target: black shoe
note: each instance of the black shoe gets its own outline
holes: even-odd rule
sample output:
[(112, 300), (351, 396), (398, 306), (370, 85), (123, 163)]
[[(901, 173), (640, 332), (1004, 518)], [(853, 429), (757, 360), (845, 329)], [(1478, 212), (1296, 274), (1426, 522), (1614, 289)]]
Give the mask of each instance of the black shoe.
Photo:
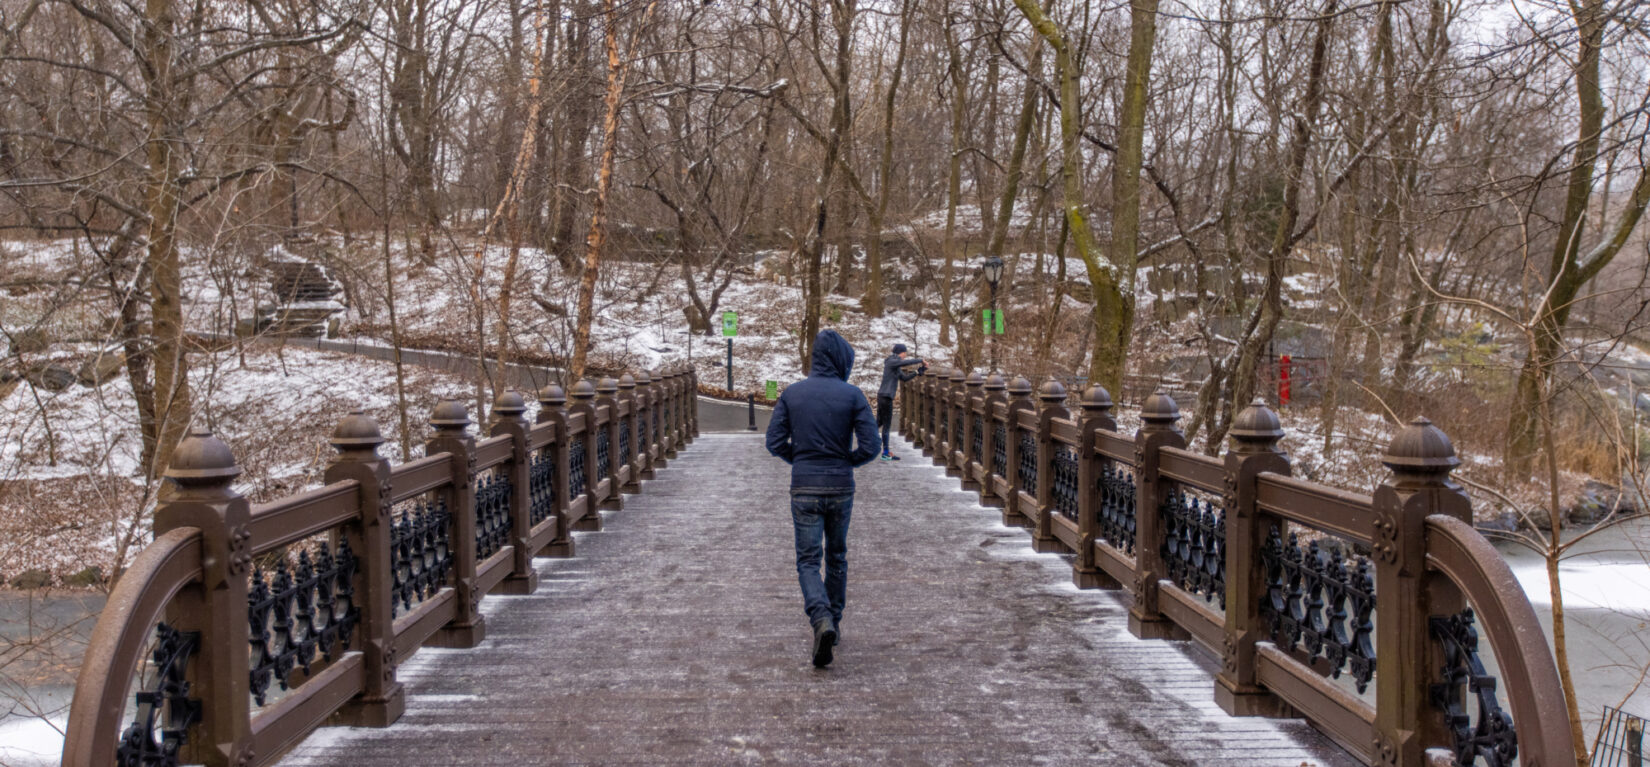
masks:
[(832, 649), (835, 643), (837, 634), (831, 619), (824, 619), (814, 624), (814, 633), (812, 653), (812, 660), (815, 667), (822, 668), (829, 665), (833, 659)]

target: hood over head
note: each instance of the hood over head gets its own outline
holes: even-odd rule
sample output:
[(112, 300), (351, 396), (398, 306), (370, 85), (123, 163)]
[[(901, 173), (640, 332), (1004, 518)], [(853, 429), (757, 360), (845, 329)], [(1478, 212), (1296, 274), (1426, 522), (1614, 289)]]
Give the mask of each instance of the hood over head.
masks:
[(852, 347), (835, 330), (825, 329), (817, 333), (811, 359), (811, 376), (830, 376), (846, 381), (853, 364), (854, 354)]

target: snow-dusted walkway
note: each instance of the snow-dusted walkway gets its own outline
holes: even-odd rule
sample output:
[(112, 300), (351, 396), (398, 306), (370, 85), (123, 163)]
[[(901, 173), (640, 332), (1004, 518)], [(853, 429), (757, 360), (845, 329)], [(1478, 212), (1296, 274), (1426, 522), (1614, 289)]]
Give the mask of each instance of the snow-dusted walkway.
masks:
[(919, 458), (862, 469), (850, 535), (850, 581), (843, 640), (833, 667), (816, 671), (808, 661), (809, 632), (796, 586), (785, 465), (765, 455), (759, 435), (704, 435), (598, 532), (581, 536), (576, 560), (539, 560), (543, 581), (536, 595), (486, 599), (487, 640), (472, 651), (423, 649), (400, 668), (408, 693), (407, 713), (388, 730), (323, 728), (288, 756), (287, 765), (780, 764), (882, 765), (1019, 764), (1190, 765), (1340, 765), (1354, 762), (1301, 722), (1227, 718), (1212, 702), (1213, 663), (1176, 642), (1134, 640), (1126, 630), (1126, 607), (1111, 594), (1073, 589), (1068, 565), (1056, 556), (1032, 554), (1024, 531), (1000, 526), (998, 511), (980, 507), (938, 468)]

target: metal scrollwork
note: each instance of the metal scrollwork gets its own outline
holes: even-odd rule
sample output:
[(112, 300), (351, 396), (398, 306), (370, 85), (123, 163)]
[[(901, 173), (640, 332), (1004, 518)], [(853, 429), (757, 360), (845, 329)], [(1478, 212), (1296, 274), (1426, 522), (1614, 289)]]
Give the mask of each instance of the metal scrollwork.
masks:
[(201, 719), (202, 702), (189, 696), (191, 686), (186, 677), (188, 661), (199, 648), (200, 636), (198, 632), (180, 632), (163, 622), (156, 626), (156, 644), (151, 655), (154, 675), (135, 696), (137, 707), (135, 718), (123, 733), (116, 750), (116, 764), (120, 767), (169, 767), (180, 764), (178, 752), (186, 742), (188, 729)]
[(583, 437), (572, 440), (569, 450), (569, 498), (576, 498), (586, 492), (588, 481), (586, 462), (586, 449)]
[(611, 472), (611, 459), (610, 438), (608, 429), (604, 426), (597, 431), (596, 438), (596, 474), (598, 481), (609, 476)]
[(1078, 457), (1075, 450), (1069, 446), (1061, 444), (1056, 446), (1052, 462), (1052, 476), (1051, 498), (1055, 510), (1064, 517), (1076, 521), (1078, 514), (1079, 505), (1078, 492)]
[(300, 550), (295, 568), (284, 555), (276, 562), (272, 576), (259, 567), (253, 571), (248, 601), (251, 650), (249, 678), (251, 692), (258, 706), (265, 705), (271, 681), (279, 682), (281, 689), (290, 689), (291, 675), (298, 667), (310, 674), (317, 652), (330, 662), (341, 648), (348, 646), (353, 629), (360, 619), (359, 606), (354, 603), (354, 577), (359, 563), (346, 538), (340, 538), (335, 556), (324, 541), (312, 561), (307, 550)]
[(392, 530), (393, 588), (392, 615), (411, 608), (415, 604), (429, 598), (446, 585), (452, 565), (451, 532), (451, 517), (444, 498), (438, 493), (434, 498), (426, 498), (413, 502), (413, 507), (401, 516)]
[(1034, 496), (1038, 494), (1038, 451), (1035, 433), (1030, 431), (1020, 431), (1018, 476), (1020, 489)]
[(555, 511), (555, 493), (554, 488), (555, 466), (553, 450), (547, 448), (534, 453), (529, 460), (529, 492), (530, 502), (529, 519), (531, 524), (536, 526), (550, 517)]
[[(1517, 735), (1510, 715), (1501, 708), (1497, 695), (1497, 678), (1487, 673), (1478, 653), (1478, 640), (1474, 611), (1470, 607), (1455, 615), (1430, 617), (1429, 622), (1430, 635), (1442, 646), (1444, 658), (1442, 673), (1444, 681), (1431, 686), (1432, 704), (1443, 712), (1453, 740), (1452, 748), (1457, 765), (1485, 764), (1489, 767), (1510, 767), (1517, 756)], [(1476, 717), (1468, 715), (1468, 694), (1476, 699)]]
[(1007, 435), (1008, 429), (1004, 423), (996, 423), (993, 430), (992, 473), (998, 477), (1007, 477)]
[(977, 459), (982, 455), (983, 448), (984, 430), (983, 418), (976, 416), (973, 420), (973, 429), (971, 437), (971, 455)]
[(1136, 483), (1133, 471), (1108, 460), (1102, 467), (1098, 481), (1100, 501), (1098, 515), (1100, 537), (1116, 549), (1130, 555), (1134, 554), (1136, 534)]
[(1206, 602), (1217, 601), (1225, 609), (1225, 513), (1218, 503), (1191, 493), (1178, 485), (1170, 483), (1160, 509), (1164, 527), (1162, 553), (1170, 580), (1185, 591), (1203, 596)]
[(1360, 693), (1365, 691), (1377, 667), (1373, 640), (1373, 617), (1376, 605), (1373, 574), (1367, 559), (1355, 556), (1349, 563), (1342, 545), (1332, 542), (1322, 546), (1316, 539), (1303, 547), (1293, 531), (1285, 538), (1277, 525), (1272, 526), (1261, 552), (1267, 593), (1261, 600), (1260, 612), (1272, 640), (1282, 648), (1301, 651), (1309, 658), (1324, 658), (1334, 678), (1348, 671)]
[(623, 424), (619, 430), (619, 453), (621, 465), (633, 463), (634, 455), (631, 448), (631, 429), (628, 424)]
[(509, 511), (513, 488), (507, 473), (492, 471), (477, 482), (474, 490), (476, 516), (475, 543), (478, 560), (484, 560), (494, 555), (506, 544), (512, 527)]

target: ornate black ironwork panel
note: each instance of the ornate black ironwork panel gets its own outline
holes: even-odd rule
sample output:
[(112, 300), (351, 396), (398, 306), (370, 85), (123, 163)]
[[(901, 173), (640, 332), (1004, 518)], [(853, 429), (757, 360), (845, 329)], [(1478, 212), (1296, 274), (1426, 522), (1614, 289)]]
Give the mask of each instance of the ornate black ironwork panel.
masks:
[(444, 496), (437, 493), (411, 502), (411, 508), (399, 517), (392, 530), (393, 582), (392, 616), (435, 594), (447, 583), (452, 564), (451, 533), (451, 518)]
[(198, 632), (180, 632), (163, 622), (156, 626), (156, 643), (151, 654), (153, 676), (142, 681), (140, 690), (135, 693), (136, 716), (123, 733), (116, 750), (115, 764), (119, 767), (170, 767), (180, 764), (178, 752), (186, 742), (188, 729), (201, 719), (202, 703), (189, 695), (191, 687), (186, 677), (188, 661), (199, 648), (200, 636)]
[(1051, 498), (1055, 511), (1073, 521), (1077, 520), (1079, 508), (1078, 456), (1076, 450), (1064, 444), (1056, 444), (1051, 464), (1052, 472)]
[[(1434, 616), (1429, 619), (1430, 635), (1442, 646), (1444, 658), (1442, 671), (1443, 682), (1431, 685), (1432, 704), (1444, 714), (1453, 741), (1452, 748), (1457, 765), (1487, 765), (1491, 767), (1510, 767), (1517, 756), (1517, 736), (1511, 716), (1501, 708), (1497, 695), (1497, 678), (1487, 673), (1478, 652), (1478, 638), (1473, 611), (1470, 607), (1455, 615)], [(1476, 716), (1468, 715), (1468, 695), (1476, 699)]]
[(1171, 482), (1160, 509), (1163, 518), (1164, 536), (1162, 551), (1169, 578), (1184, 591), (1204, 596), (1206, 602), (1218, 600), (1221, 608), (1225, 609), (1225, 517), (1219, 501), (1188, 490)]
[(487, 473), (477, 480), (475, 488), (475, 504), (476, 516), (475, 539), (476, 553), (479, 560), (484, 560), (494, 555), (507, 543), (512, 527), (510, 507), (513, 488), (507, 473), (495, 470)]
[(1310, 658), (1323, 657), (1335, 678), (1345, 670), (1353, 679), (1359, 692), (1365, 691), (1377, 667), (1373, 640), (1373, 617), (1376, 606), (1373, 573), (1368, 559), (1356, 555), (1349, 560), (1343, 544), (1332, 541), (1322, 545), (1316, 539), (1302, 546), (1293, 530), (1285, 538), (1278, 525), (1272, 527), (1261, 553), (1267, 587), (1259, 609), (1273, 641), (1282, 648), (1301, 651)]
[(629, 425), (622, 423), (618, 431), (619, 435), (618, 441), (619, 447), (619, 458), (621, 466), (624, 465), (632, 464), (634, 460), (634, 454), (631, 449), (631, 429)]
[(991, 473), (998, 477), (1006, 478), (1008, 461), (1007, 454), (1007, 428), (1005, 423), (995, 423), (993, 433), (993, 445)]
[(954, 414), (952, 421), (952, 427), (950, 432), (947, 437), (948, 446), (953, 450), (961, 450), (961, 442), (965, 433), (963, 415), (959, 412)]
[(1098, 521), (1100, 537), (1116, 549), (1130, 555), (1135, 554), (1136, 526), (1135, 499), (1136, 495), (1136, 484), (1132, 467), (1120, 466), (1112, 461), (1107, 461), (1102, 465), (1098, 482), (1099, 498)]
[(984, 425), (984, 421), (982, 417), (976, 415), (973, 419), (971, 439), (971, 455), (976, 459), (983, 455)]
[(1020, 489), (1035, 497), (1038, 491), (1038, 464), (1037, 445), (1035, 433), (1030, 431), (1020, 431), (1018, 476)]
[(639, 452), (649, 454), (651, 450), (651, 446), (656, 440), (651, 407), (643, 409), (639, 414), (639, 437), (640, 441)]
[(554, 487), (555, 471), (554, 452), (552, 448), (546, 448), (535, 452), (529, 460), (529, 483), (530, 503), (529, 518), (532, 525), (536, 526), (550, 517), (555, 511), (555, 492)]
[(604, 425), (599, 428), (596, 435), (596, 482), (609, 476), (611, 472), (611, 443), (609, 429)]
[(569, 496), (571, 500), (585, 493), (588, 485), (588, 477), (586, 465), (586, 449), (582, 435), (571, 440), (569, 451)]
[(360, 619), (360, 608), (353, 602), (354, 577), (359, 563), (346, 538), (340, 538), (335, 556), (325, 541), (320, 543), (312, 560), (307, 549), (299, 549), (295, 567), (284, 553), (275, 562), (272, 574), (261, 565), (253, 570), (248, 600), (251, 649), (249, 682), (256, 705), (265, 705), (272, 680), (279, 683), (281, 690), (289, 689), (292, 672), (301, 667), (307, 676), (318, 653), (330, 662), (349, 642), (353, 629)]

